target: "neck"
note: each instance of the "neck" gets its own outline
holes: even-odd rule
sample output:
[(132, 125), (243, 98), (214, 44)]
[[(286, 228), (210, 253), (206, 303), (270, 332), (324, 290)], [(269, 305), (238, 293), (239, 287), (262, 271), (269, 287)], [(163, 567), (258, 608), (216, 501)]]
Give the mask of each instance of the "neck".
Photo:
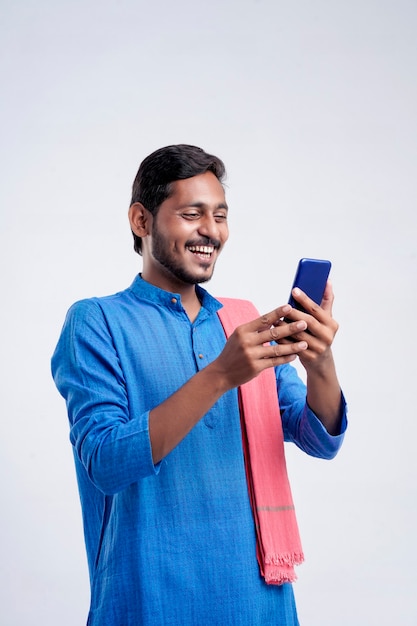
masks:
[(181, 297), (182, 304), (191, 322), (193, 322), (197, 316), (201, 308), (201, 304), (197, 296), (195, 284), (187, 284), (180, 281), (174, 282), (172, 280), (163, 280), (160, 275), (156, 281), (150, 273), (142, 271), (141, 275), (143, 280), (165, 291), (173, 293), (178, 293)]
[(192, 298), (188, 298), (181, 296), (182, 304), (191, 322), (195, 322), (194, 321), (198, 315), (201, 308), (201, 304), (197, 296), (196, 292), (194, 287), (194, 293)]

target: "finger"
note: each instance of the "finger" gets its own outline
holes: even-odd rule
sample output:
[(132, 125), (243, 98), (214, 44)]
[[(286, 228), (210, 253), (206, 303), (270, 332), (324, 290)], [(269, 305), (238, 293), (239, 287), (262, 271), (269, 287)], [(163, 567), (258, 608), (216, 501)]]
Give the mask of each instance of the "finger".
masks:
[(258, 318), (241, 326), (242, 329), (249, 332), (261, 332), (267, 329), (269, 330), (272, 326), (278, 324), (279, 320), (289, 313), (292, 309), (291, 305), (285, 304)]
[(325, 323), (320, 322), (312, 316), (309, 319), (307, 331), (296, 333), (281, 341), (306, 341), (308, 344), (308, 350), (319, 353), (331, 345), (338, 330), (338, 322), (328, 315)]
[(307, 323), (303, 320), (294, 322), (288, 323), (281, 321), (276, 325), (272, 326), (267, 330), (258, 333), (258, 337), (259, 343), (266, 343), (270, 341), (275, 341), (277, 343), (285, 338), (291, 338), (294, 334), (299, 333), (307, 329)]
[(326, 311), (331, 314), (332, 310), (332, 306), (334, 301), (334, 295), (332, 285), (330, 281), (327, 281), (327, 282), (323, 297), (321, 304), (321, 307)]
[(300, 342), (293, 342), (281, 344), (276, 344), (264, 346), (263, 353), (263, 359), (281, 359), (290, 356), (295, 356), (299, 353), (307, 349), (308, 345), (306, 341), (302, 341)]
[[(294, 288), (292, 292), (293, 297), (297, 300), (304, 310), (304, 312), (312, 316), (321, 322), (323, 322), (329, 317), (328, 311), (326, 311), (313, 300), (307, 296), (307, 294), (298, 288)], [(303, 311), (299, 311), (298, 309), (293, 309), (291, 315), (292, 319), (293, 318), (303, 319)]]

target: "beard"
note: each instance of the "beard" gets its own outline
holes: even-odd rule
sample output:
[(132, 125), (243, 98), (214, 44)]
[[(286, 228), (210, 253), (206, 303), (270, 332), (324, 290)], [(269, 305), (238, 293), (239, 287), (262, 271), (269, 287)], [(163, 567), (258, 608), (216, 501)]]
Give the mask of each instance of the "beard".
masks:
[[(204, 263), (204, 261), (200, 261), (200, 267), (205, 270), (211, 267), (211, 273), (205, 276), (198, 275), (186, 269), (182, 263), (178, 261), (170, 251), (167, 240), (158, 232), (154, 221), (152, 229), (152, 239), (153, 243), (152, 250), (153, 257), (174, 277), (182, 283), (191, 285), (204, 283), (209, 281), (212, 277), (214, 265), (210, 263)], [(193, 242), (188, 242), (188, 245), (214, 245), (215, 248), (219, 248), (219, 242), (206, 239), (205, 241)]]

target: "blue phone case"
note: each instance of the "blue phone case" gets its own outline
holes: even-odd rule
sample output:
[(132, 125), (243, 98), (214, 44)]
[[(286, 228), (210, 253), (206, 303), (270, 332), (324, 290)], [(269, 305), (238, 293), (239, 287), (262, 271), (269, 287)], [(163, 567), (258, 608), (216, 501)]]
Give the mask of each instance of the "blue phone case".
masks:
[[(313, 300), (320, 305), (322, 300), (327, 281), (331, 267), (331, 262), (327, 260), (314, 259), (306, 258), (302, 258), (299, 262), (291, 291), (294, 287), (298, 287), (308, 295)], [(293, 307), (302, 310), (300, 304), (296, 302), (290, 293), (289, 304)]]

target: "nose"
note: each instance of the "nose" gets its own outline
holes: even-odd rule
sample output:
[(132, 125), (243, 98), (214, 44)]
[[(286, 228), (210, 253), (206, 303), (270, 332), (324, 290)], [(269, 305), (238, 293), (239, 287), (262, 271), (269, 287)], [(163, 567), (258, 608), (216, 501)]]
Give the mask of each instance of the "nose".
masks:
[(210, 239), (217, 240), (217, 242), (220, 238), (220, 224), (216, 220), (214, 216), (210, 214), (205, 214), (199, 222), (198, 230), (199, 234)]

